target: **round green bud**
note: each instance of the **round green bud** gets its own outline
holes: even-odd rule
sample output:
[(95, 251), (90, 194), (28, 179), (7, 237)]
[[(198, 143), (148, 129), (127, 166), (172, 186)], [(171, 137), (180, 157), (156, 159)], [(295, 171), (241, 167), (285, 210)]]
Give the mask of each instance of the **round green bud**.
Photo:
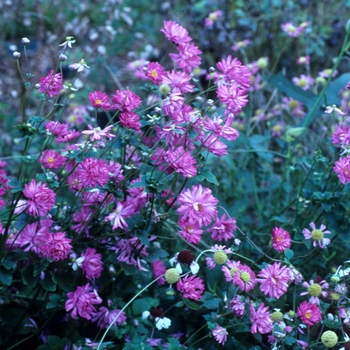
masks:
[(277, 311), (276, 311), (271, 314), (271, 318), (274, 322), (278, 322), (282, 320), (283, 318), (283, 314), (281, 312)]
[(168, 284), (173, 284), (177, 282), (178, 282), (180, 275), (178, 271), (174, 268), (171, 268), (167, 270), (165, 274), (165, 278)]
[(220, 265), (224, 264), (227, 260), (227, 255), (222, 251), (216, 251), (213, 256), (213, 259), (215, 263)]
[(295, 316), (295, 312), (292, 310), (291, 309), (288, 313), (288, 316), (292, 318), (296, 317)]
[(324, 345), (328, 348), (330, 348), (334, 346), (338, 343), (338, 337), (336, 333), (332, 331), (329, 330), (329, 331), (324, 332), (321, 337), (321, 340), (323, 344)]
[(268, 65), (268, 61), (266, 57), (262, 57), (258, 59), (256, 63), (257, 63), (258, 68), (261, 69), (266, 68)]
[(169, 85), (165, 84), (161, 84), (159, 87), (159, 92), (163, 95), (168, 95), (170, 93), (171, 89), (171, 87)]

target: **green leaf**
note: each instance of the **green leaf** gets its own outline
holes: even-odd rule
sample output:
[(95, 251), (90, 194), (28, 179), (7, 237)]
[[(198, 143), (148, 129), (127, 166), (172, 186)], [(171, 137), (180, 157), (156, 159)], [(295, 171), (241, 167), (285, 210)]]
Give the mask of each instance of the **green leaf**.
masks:
[(46, 290), (52, 292), (56, 291), (56, 287), (57, 287), (56, 283), (53, 282), (51, 277), (50, 275), (46, 273), (45, 276), (44, 280), (39, 280), (40, 285)]
[(211, 172), (207, 171), (203, 171), (195, 177), (196, 180), (200, 182), (204, 180), (204, 179), (211, 183), (216, 184), (214, 185), (219, 185), (219, 184), (216, 177)]
[(287, 249), (284, 251), (284, 255), (289, 259), (293, 258), (294, 254), (293, 250)]
[(64, 305), (64, 299), (61, 295), (57, 294), (51, 294), (49, 298), (50, 301), (47, 303), (46, 308), (47, 309), (58, 308), (62, 308)]
[(53, 273), (52, 274), (52, 278), (53, 282), (57, 283), (62, 290), (66, 292), (70, 292), (75, 289), (74, 282), (74, 276), (70, 275), (72, 274), (57, 275)]
[(141, 312), (148, 311), (153, 307), (157, 307), (160, 303), (159, 299), (157, 298), (143, 298), (135, 300), (132, 304), (133, 315), (139, 315), (143, 313)]
[(285, 344), (290, 345), (291, 345), (297, 341), (294, 337), (288, 336), (287, 335), (284, 339)]
[(34, 277), (34, 269), (33, 265), (29, 265), (27, 266), (21, 270), (22, 278), (24, 284), (27, 285), (28, 285), (33, 288), (34, 287), (35, 287), (38, 281), (38, 277)]
[(12, 275), (11, 271), (9, 271), (2, 267), (0, 267), (0, 282), (8, 286), (10, 286), (12, 282)]
[(200, 305), (186, 298), (184, 298), (182, 299), (185, 305), (189, 308), (196, 311), (197, 309), (198, 311), (201, 307)]

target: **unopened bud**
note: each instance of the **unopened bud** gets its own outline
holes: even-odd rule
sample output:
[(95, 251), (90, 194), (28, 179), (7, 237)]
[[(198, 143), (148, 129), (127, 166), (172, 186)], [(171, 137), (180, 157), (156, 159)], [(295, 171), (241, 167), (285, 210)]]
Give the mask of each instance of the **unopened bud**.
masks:
[(23, 45), (26, 45), (30, 44), (30, 40), (28, 38), (24, 37), (23, 37), (21, 41)]
[(19, 59), (21, 57), (21, 53), (17, 51), (13, 52), (13, 57), (17, 59)]
[(59, 57), (60, 61), (62, 61), (62, 62), (67, 60), (68, 58), (66, 55), (62, 54), (60, 54)]
[(324, 345), (328, 348), (331, 348), (335, 346), (338, 342), (338, 338), (337, 334), (333, 331), (329, 331), (331, 330), (324, 332), (321, 337), (321, 340), (323, 344)]
[(167, 270), (165, 274), (165, 278), (168, 284), (173, 284), (177, 282), (178, 282), (180, 275), (178, 271), (174, 268), (171, 268)]
[(209, 70), (210, 73), (214, 73), (215, 72), (215, 68), (214, 67), (210, 67)]

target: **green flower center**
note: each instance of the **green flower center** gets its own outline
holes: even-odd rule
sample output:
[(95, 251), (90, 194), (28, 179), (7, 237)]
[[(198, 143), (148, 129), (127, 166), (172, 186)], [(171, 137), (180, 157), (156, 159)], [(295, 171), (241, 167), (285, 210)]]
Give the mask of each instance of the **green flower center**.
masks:
[(321, 241), (319, 240), (323, 239), (324, 235), (322, 231), (318, 229), (313, 230), (311, 233), (311, 237), (312, 235), (313, 240), (317, 241)]
[(250, 278), (250, 277), (249, 273), (244, 271), (244, 273), (243, 271), (240, 275), (241, 280), (246, 283), (249, 282)]
[(237, 268), (233, 268), (231, 269), (230, 270), (230, 274), (233, 278), (237, 272), (238, 273), (239, 273), (239, 269)]
[(304, 79), (300, 79), (297, 85), (300, 87), (305, 87), (307, 85), (307, 81)]
[(227, 260), (227, 255), (222, 251), (216, 251), (214, 254), (213, 259), (215, 263), (220, 265), (224, 264)]
[(318, 297), (322, 292), (322, 288), (319, 284), (315, 283), (316, 284), (312, 284), (308, 289), (308, 290), (310, 294), (311, 295), (315, 297)]

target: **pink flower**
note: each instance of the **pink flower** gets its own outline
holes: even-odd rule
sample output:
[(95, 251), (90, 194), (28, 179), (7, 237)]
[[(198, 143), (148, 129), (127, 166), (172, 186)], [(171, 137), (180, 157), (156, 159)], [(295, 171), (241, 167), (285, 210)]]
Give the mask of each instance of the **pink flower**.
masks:
[(307, 90), (312, 87), (313, 83), (314, 83), (314, 79), (312, 77), (301, 74), (300, 78), (296, 77), (295, 76), (292, 80), (294, 84), (298, 86), (304, 90)]
[(47, 236), (45, 241), (40, 247), (40, 248), (44, 256), (54, 261), (57, 261), (65, 259), (68, 257), (72, 247), (70, 244), (72, 241), (72, 239), (66, 237), (66, 234), (63, 232), (56, 232)]
[[(154, 278), (157, 278), (165, 274), (166, 270), (166, 267), (164, 263), (160, 260), (156, 260), (151, 263), (153, 279)], [(161, 278), (157, 280), (157, 285), (161, 285), (165, 284), (166, 281), (164, 277)]]
[(240, 296), (235, 296), (230, 302), (230, 306), (231, 310), (235, 316), (240, 317), (238, 318), (243, 318), (245, 310), (245, 303), (242, 301)]
[(308, 25), (308, 22), (304, 22), (299, 26), (297, 27), (292, 24), (293, 23), (288, 22), (282, 25), (282, 30), (286, 33), (291, 37), (297, 37), (301, 35), (305, 30), (305, 29)]
[(183, 221), (184, 220), (188, 220), (189, 224), (201, 226), (210, 224), (211, 221), (217, 217), (217, 211), (216, 206), (218, 202), (216, 198), (212, 196), (212, 191), (208, 188), (204, 188), (200, 185), (196, 186), (192, 186), (192, 190), (187, 189), (186, 191), (181, 193), (177, 201), (181, 204), (177, 210)]
[(338, 125), (333, 135), (332, 136), (332, 143), (339, 146), (339, 145), (348, 146), (350, 143), (350, 126), (342, 125)]
[(179, 54), (172, 53), (170, 54), (169, 55), (173, 61), (177, 64), (178, 68), (184, 69), (183, 70), (188, 73), (191, 73), (192, 69), (193, 68), (197, 68), (200, 66), (201, 62), (201, 58), (199, 55), (202, 53), (200, 49), (195, 45), (191, 42), (189, 43), (184, 45), (178, 46)]
[(339, 158), (339, 160), (335, 162), (335, 166), (333, 168), (334, 172), (336, 172), (340, 181), (345, 185), (346, 184), (350, 182), (350, 155), (347, 156), (342, 158)]
[(211, 28), (216, 20), (222, 16), (223, 14), (223, 12), (219, 10), (217, 10), (217, 11), (209, 13), (208, 17), (205, 18), (205, 26)]
[(310, 56), (306, 55), (308, 56), (302, 56), (297, 59), (297, 63), (300, 65), (304, 64), (307, 65), (310, 63)]
[(154, 84), (159, 85), (161, 81), (162, 83), (163, 77), (165, 72), (163, 67), (157, 62), (150, 62), (147, 66), (146, 75)]
[(100, 307), (99, 311), (94, 314), (91, 321), (96, 322), (97, 320), (97, 324), (100, 328), (104, 329), (109, 327), (109, 325), (113, 323), (114, 326), (119, 326), (123, 324), (126, 320), (127, 318), (124, 311), (122, 312), (118, 309), (112, 310), (106, 309), (108, 308), (101, 306), (103, 307)]
[(220, 326), (216, 326), (212, 331), (212, 333), (215, 339), (218, 343), (223, 345), (226, 342), (228, 333), (226, 329)]
[(202, 143), (203, 143), (202, 146), (211, 153), (219, 157), (221, 157), (227, 154), (228, 154), (227, 149), (227, 145), (220, 141), (218, 137), (213, 134), (212, 133), (209, 137), (201, 136), (199, 138)]
[(318, 244), (321, 249), (325, 248), (330, 242), (330, 238), (324, 238), (325, 233), (326, 234), (331, 234), (330, 230), (326, 230), (326, 226), (322, 224), (321, 225), (319, 229), (318, 228), (317, 230), (315, 225), (312, 221), (309, 226), (314, 230), (310, 231), (309, 229), (305, 228), (304, 228), (302, 232), (304, 236), (305, 239), (313, 239), (313, 245), (315, 248)]
[(186, 275), (183, 279), (181, 277), (179, 280), (176, 285), (178, 290), (182, 295), (185, 299), (186, 298), (192, 299), (197, 301), (201, 298), (205, 288), (203, 282), (201, 278), (194, 275), (188, 276), (190, 275)]
[(51, 70), (47, 76), (42, 78), (40, 78), (40, 86), (38, 90), (39, 93), (45, 93), (47, 94), (50, 99), (54, 96), (59, 94), (63, 86), (62, 77), (61, 73), (53, 74), (55, 70)]
[(311, 296), (309, 300), (309, 303), (319, 305), (320, 303), (319, 296), (327, 297), (328, 293), (324, 290), (322, 289), (328, 289), (329, 286), (327, 282), (323, 280), (319, 283), (314, 283), (314, 281), (310, 279), (310, 282), (304, 282), (303, 281), (302, 286), (308, 289), (306, 290), (308, 291), (300, 293), (300, 295), (305, 295), (310, 294)]
[(87, 248), (87, 250), (80, 255), (83, 260), (80, 265), (84, 273), (88, 279), (94, 279), (100, 277), (101, 274), (103, 270), (103, 265), (102, 258), (101, 254), (96, 253), (96, 250), (92, 248)]
[(252, 75), (250, 69), (246, 66), (242, 65), (240, 61), (236, 58), (232, 58), (230, 54), (225, 61), (223, 58), (222, 61), (217, 63), (218, 69), (224, 74), (217, 76), (214, 83), (218, 83), (220, 79), (229, 84), (234, 82), (239, 88), (244, 90), (248, 89), (252, 82), (251, 77)]
[(213, 132), (215, 136), (224, 138), (227, 140), (231, 141), (235, 141), (239, 136), (239, 132), (235, 129), (230, 126), (232, 125), (234, 118), (232, 114), (226, 118), (225, 124), (222, 118), (215, 115), (214, 116), (213, 120), (209, 118), (207, 120), (203, 120), (203, 122), (205, 130)]
[(286, 266), (280, 267), (281, 263), (276, 262), (272, 265), (267, 265), (266, 268), (262, 269), (258, 275), (259, 279), (257, 279), (261, 284), (260, 289), (264, 294), (274, 298), (279, 299), (287, 291), (288, 287), (289, 278), (290, 278), (289, 272)]
[(250, 40), (246, 39), (246, 40), (236, 42), (231, 48), (232, 50), (236, 52), (249, 46), (252, 42)]
[(26, 198), (28, 198), (27, 205), (27, 211), (29, 215), (34, 216), (46, 216), (48, 211), (54, 206), (56, 198), (56, 194), (52, 190), (47, 187), (47, 184), (43, 184), (40, 182), (36, 183), (35, 179), (32, 179), (29, 185), (25, 183), (25, 189), (23, 193)]
[(179, 233), (183, 238), (189, 242), (194, 244), (198, 244), (199, 243), (201, 239), (201, 235), (203, 234), (203, 230), (199, 229), (201, 228), (196, 225), (198, 224), (191, 224), (186, 220), (180, 219), (179, 222), (180, 229)]
[(40, 162), (41, 162), (44, 168), (54, 169), (58, 169), (64, 165), (66, 161), (66, 157), (62, 156), (57, 152), (53, 150), (44, 150), (40, 158)]
[(225, 214), (220, 218), (222, 219), (216, 218), (214, 225), (210, 228), (206, 230), (209, 232), (212, 232), (211, 238), (214, 240), (221, 241), (226, 241), (234, 237), (233, 231), (237, 230), (236, 229), (236, 221), (234, 218), (230, 218), (226, 219), (226, 214)]
[(240, 261), (231, 261), (227, 260), (226, 263), (227, 266), (222, 266), (221, 270), (224, 274), (226, 281), (229, 282), (231, 281), (241, 289), (242, 291), (249, 292), (254, 289), (257, 282), (255, 274), (249, 266), (240, 263)]
[(89, 99), (92, 106), (97, 108), (101, 108), (107, 111), (110, 109), (110, 105), (107, 94), (99, 91), (95, 91), (90, 93), (89, 94)]
[(45, 123), (46, 130), (47, 129), (52, 135), (57, 136), (61, 136), (61, 137), (67, 134), (68, 132), (68, 126), (65, 124), (53, 121), (49, 121)]
[(350, 308), (339, 308), (339, 313), (340, 317), (344, 319), (343, 321), (345, 325), (349, 325), (350, 323)]
[(93, 305), (102, 303), (102, 299), (98, 295), (96, 291), (91, 291), (91, 287), (90, 287), (89, 283), (82, 287), (80, 286), (77, 287), (75, 292), (71, 292), (67, 293), (68, 300), (66, 301), (65, 306), (66, 312), (71, 311), (72, 318), (76, 319), (78, 315), (86, 319), (90, 320), (96, 313), (96, 311)]
[(162, 106), (164, 113), (172, 117), (177, 111), (181, 109), (184, 103), (184, 97), (179, 93), (171, 93), (167, 98), (163, 100)]
[(189, 152), (184, 151), (184, 147), (180, 146), (174, 150), (169, 150), (168, 154), (168, 160), (169, 164), (175, 171), (176, 172), (181, 174), (185, 177), (189, 178), (193, 177), (197, 175), (196, 160)]
[(300, 304), (300, 305), (297, 311), (297, 314), (304, 323), (308, 326), (312, 326), (317, 323), (321, 320), (322, 316), (320, 309), (314, 304), (309, 303), (305, 301)]
[(291, 240), (289, 232), (281, 228), (277, 227), (276, 227), (272, 229), (272, 244), (273, 248), (279, 252), (283, 252), (284, 251), (288, 248), (290, 248), (291, 242)]
[(264, 306), (264, 303), (261, 303), (258, 308), (258, 310), (255, 310), (254, 306), (251, 302), (250, 307), (250, 320), (253, 324), (252, 323), (251, 331), (253, 334), (257, 333), (264, 334), (272, 332), (273, 328), (273, 322), (271, 318), (270, 314), (268, 311), (268, 306)]
[(134, 210), (131, 204), (130, 204), (126, 202), (117, 202), (117, 204), (115, 210), (109, 214), (106, 218), (106, 220), (113, 222), (113, 226), (112, 229), (114, 230), (118, 228), (124, 229), (128, 227), (128, 226), (124, 219), (129, 217), (134, 214)]
[(120, 122), (123, 126), (123, 127), (132, 129), (138, 131), (140, 130), (141, 126), (139, 117), (136, 113), (132, 112), (124, 112), (120, 114), (119, 119), (120, 117)]
[(126, 111), (130, 112), (134, 109), (138, 108), (142, 102), (142, 101), (139, 96), (136, 95), (133, 91), (129, 90), (116, 90), (116, 92), (112, 97), (112, 104), (113, 102), (112, 108), (115, 109), (119, 109), (122, 111)]
[(226, 104), (226, 109), (227, 111), (236, 115), (240, 113), (242, 109), (246, 105), (248, 101), (246, 91), (242, 89), (238, 88), (237, 83), (233, 83), (229, 85), (223, 84), (219, 86), (216, 93), (218, 97), (222, 103)]
[(27, 251), (32, 250), (40, 256), (42, 252), (41, 249), (41, 245), (45, 243), (47, 236), (52, 234), (47, 226), (42, 226), (38, 227), (38, 222), (36, 222), (31, 224), (27, 224), (17, 238), (17, 242), (21, 248), (25, 247), (23, 251)]
[(162, 29), (161, 30), (165, 35), (167, 39), (172, 41), (176, 44), (179, 45), (183, 45), (191, 41), (192, 39), (189, 35), (187, 30), (180, 25), (175, 22), (171, 21), (164, 21), (164, 25)]
[(102, 140), (104, 136), (105, 137), (108, 139), (114, 138), (115, 136), (116, 135), (112, 134), (108, 132), (113, 128), (113, 125), (110, 125), (105, 128), (106, 129), (101, 130), (100, 127), (94, 128), (90, 125), (88, 125), (89, 130), (85, 130), (81, 132), (83, 133), (81, 134), (90, 135), (90, 141)]
[(163, 77), (162, 83), (170, 86), (173, 88), (172, 91), (174, 93), (183, 93), (192, 92), (194, 87), (191, 83), (190, 85), (191, 76), (185, 72), (177, 71), (177, 72), (173, 70), (171, 72), (169, 71), (164, 74)]

